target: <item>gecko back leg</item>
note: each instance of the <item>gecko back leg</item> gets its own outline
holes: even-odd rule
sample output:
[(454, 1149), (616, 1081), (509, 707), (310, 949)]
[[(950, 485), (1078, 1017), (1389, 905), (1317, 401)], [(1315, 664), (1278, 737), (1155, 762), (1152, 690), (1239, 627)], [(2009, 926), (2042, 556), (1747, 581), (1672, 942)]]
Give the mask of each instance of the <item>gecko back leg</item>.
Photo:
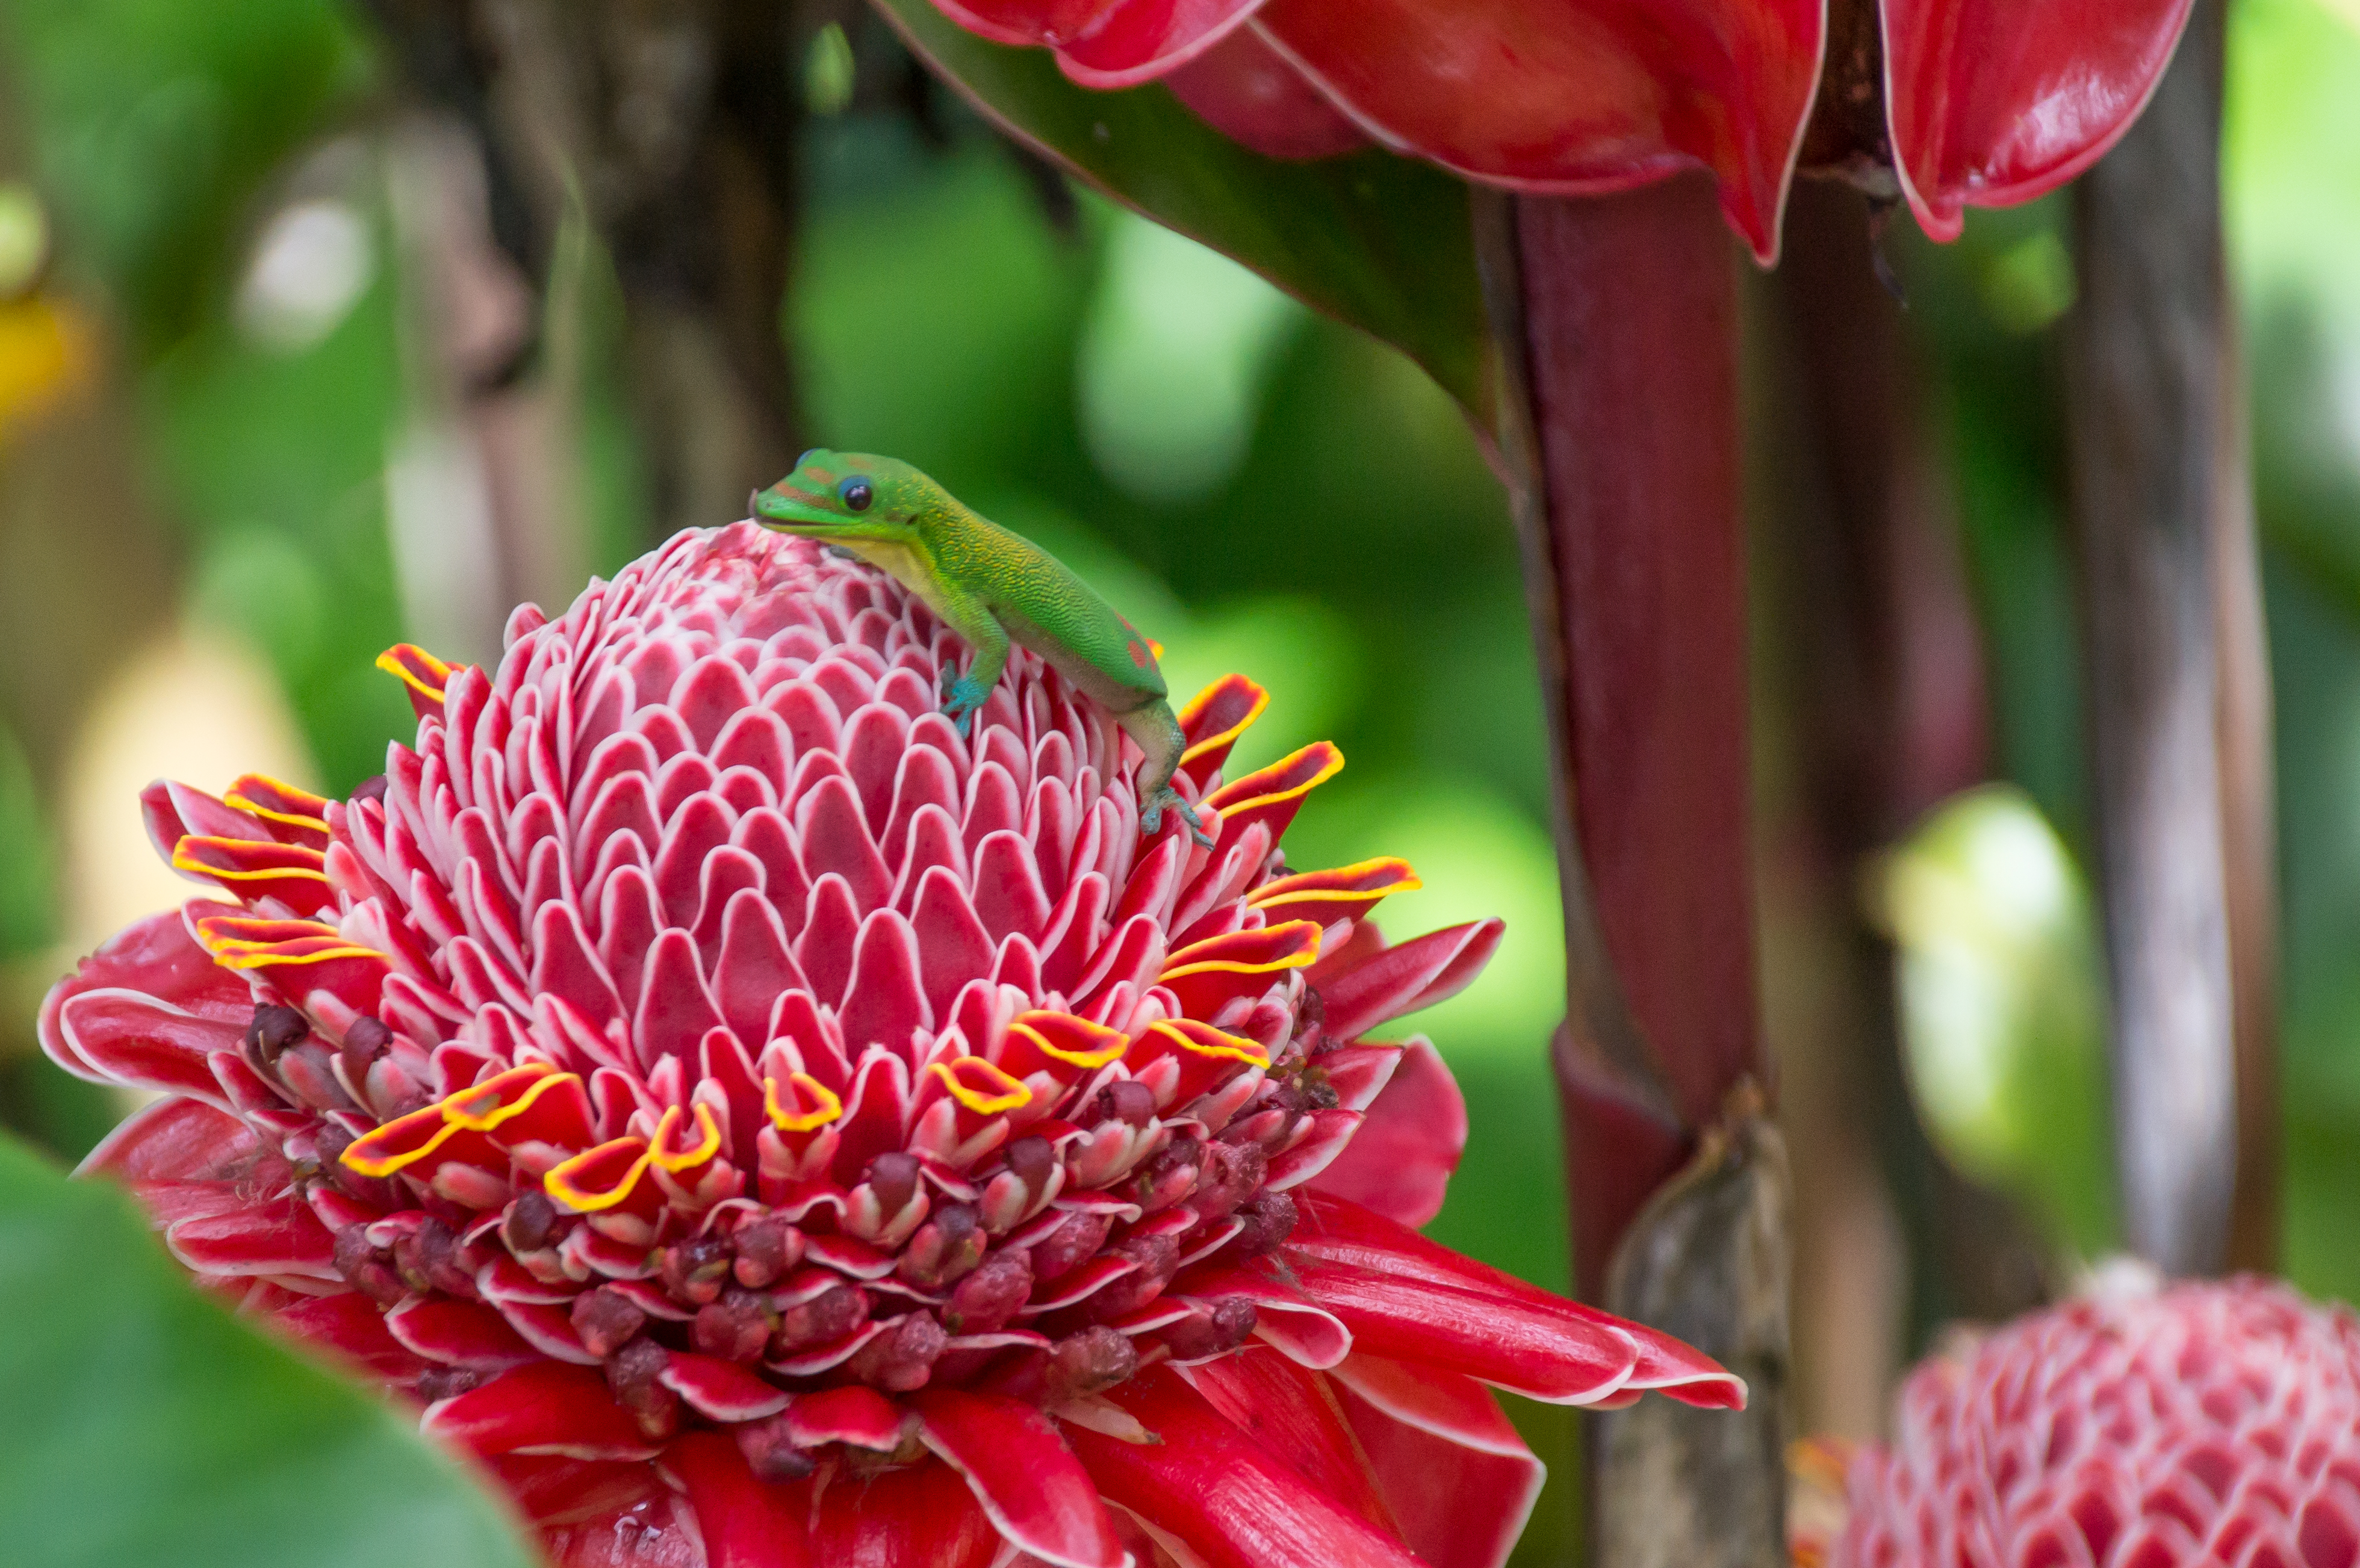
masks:
[(1209, 848), (1214, 841), (1203, 832), (1193, 808), (1171, 783), (1185, 746), (1185, 736), (1168, 702), (1156, 700), (1116, 715), (1117, 723), (1139, 746), (1144, 757), (1137, 777), (1141, 832), (1152, 835), (1159, 830), (1164, 807), (1175, 806), (1181, 812), (1192, 839), (1198, 846)]

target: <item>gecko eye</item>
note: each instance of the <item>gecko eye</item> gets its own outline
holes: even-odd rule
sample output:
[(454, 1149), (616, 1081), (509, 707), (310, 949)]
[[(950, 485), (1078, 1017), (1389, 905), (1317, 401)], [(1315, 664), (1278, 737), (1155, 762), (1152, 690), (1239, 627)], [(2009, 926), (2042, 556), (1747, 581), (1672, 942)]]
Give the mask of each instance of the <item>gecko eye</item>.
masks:
[(855, 474), (842, 481), (837, 487), (839, 496), (848, 509), (856, 513), (867, 510), (875, 499), (872, 481), (868, 475)]

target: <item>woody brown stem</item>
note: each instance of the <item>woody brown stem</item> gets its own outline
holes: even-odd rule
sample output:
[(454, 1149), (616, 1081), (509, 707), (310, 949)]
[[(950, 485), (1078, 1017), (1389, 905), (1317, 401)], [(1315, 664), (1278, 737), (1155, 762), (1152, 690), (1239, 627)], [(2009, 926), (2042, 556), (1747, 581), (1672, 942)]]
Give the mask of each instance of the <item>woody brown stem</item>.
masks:
[[(2222, 713), (2253, 714), (2260, 618), (2253, 599), (2244, 459), (2236, 410), (2218, 189), (2224, 5), (2203, 0), (2151, 105), (2133, 130), (2076, 188), (2081, 297), (2070, 337), (2073, 498), (2081, 547), (2098, 848), (2110, 971), (2117, 1159), (2127, 1237), (2132, 1247), (2171, 1273), (2212, 1273), (2227, 1262), (2238, 1153), (2240, 1118), (2228, 864), (2234, 855), (2251, 913), (2269, 906), (2254, 893), (2267, 837), (2252, 825), (2267, 797), (2249, 718), (2224, 735)], [(2224, 828), (2224, 806), (2234, 800), (2245, 820)], [(2215, 563), (2224, 548), (2236, 557), (2225, 576)], [(2219, 640), (2224, 619), (2238, 642)]]

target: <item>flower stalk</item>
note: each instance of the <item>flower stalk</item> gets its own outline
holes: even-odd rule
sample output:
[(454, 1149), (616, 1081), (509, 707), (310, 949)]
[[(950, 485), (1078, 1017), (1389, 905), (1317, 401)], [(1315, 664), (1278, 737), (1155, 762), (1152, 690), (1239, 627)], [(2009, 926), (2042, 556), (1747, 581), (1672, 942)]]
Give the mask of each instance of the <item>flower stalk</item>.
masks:
[(1686, 177), (1621, 195), (1577, 200), (1478, 198), (1479, 245), (1504, 387), (1500, 455), (1515, 502), (1550, 733), (1568, 933), (1568, 1021), (1554, 1050), (1565, 1121), (1578, 1282), (1584, 1295), (1651, 1321), (1678, 1321), (1765, 1389), (1746, 1416), (1714, 1428), (1611, 1416), (1600, 1427), (1593, 1516), (1601, 1563), (1774, 1563), (1783, 1552), (1778, 1395), (1786, 1354), (1785, 1160), (1759, 1087), (1749, 834), (1745, 585), (1741, 515), (1734, 257), (1704, 180)]

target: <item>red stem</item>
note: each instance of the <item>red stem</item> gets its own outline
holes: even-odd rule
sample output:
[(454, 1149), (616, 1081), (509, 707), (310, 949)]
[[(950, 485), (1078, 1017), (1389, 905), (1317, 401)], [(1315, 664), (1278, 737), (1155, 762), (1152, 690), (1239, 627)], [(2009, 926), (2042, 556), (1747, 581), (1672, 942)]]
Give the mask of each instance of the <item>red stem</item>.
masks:
[(1576, 823), (1605, 943), (1638, 1027), (1655, 1050), (1685, 1121), (1699, 1127), (1757, 1058), (1749, 840), (1745, 585), (1742, 532), (1733, 256), (1706, 180), (1675, 180), (1614, 198), (1522, 202), (1520, 228), (1536, 425), (1565, 615), (1571, 773), (1578, 791)]
[(1578, 1279), (1594, 1298), (1616, 1241), (1638, 1207), (1681, 1162), (1733, 1084), (1758, 1072), (1749, 847), (1745, 587), (1741, 517), (1734, 256), (1706, 180), (1688, 177), (1609, 198), (1501, 201), (1481, 213), (1487, 283), (1509, 370), (1512, 420), (1502, 445), (1519, 495), (1536, 644), (1556, 747), (1572, 1013), (1557, 1053), (1567, 1125)]

